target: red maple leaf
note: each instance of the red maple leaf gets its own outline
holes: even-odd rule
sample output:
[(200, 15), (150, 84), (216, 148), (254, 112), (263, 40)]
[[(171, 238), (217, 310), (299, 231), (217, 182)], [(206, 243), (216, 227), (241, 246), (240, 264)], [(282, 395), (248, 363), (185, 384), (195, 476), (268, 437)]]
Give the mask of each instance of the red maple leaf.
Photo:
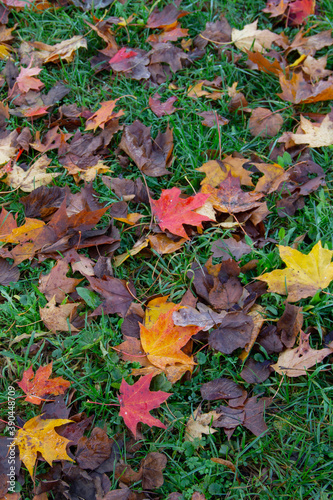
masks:
[(166, 426), (159, 420), (152, 416), (149, 412), (153, 409), (159, 407), (171, 394), (161, 391), (152, 392), (148, 390), (154, 374), (148, 374), (148, 375), (141, 377), (136, 383), (131, 386), (123, 379), (120, 388), (120, 394), (118, 397), (121, 409), (119, 414), (122, 416), (126, 425), (136, 437), (136, 430), (138, 422), (142, 422), (145, 423), (151, 427), (155, 426), (166, 429)]
[(137, 55), (138, 53), (128, 48), (124, 47), (123, 47), (111, 58), (109, 62), (112, 63), (118, 63), (124, 60), (125, 59), (131, 58)]
[(299, 25), (305, 23), (308, 17), (309, 16), (315, 14), (315, 8), (316, 0), (296, 0), (295, 2), (291, 3), (289, 7), (290, 11), (290, 16), (292, 20), (292, 25)]
[(185, 199), (180, 198), (181, 189), (174, 187), (172, 189), (162, 190), (162, 194), (159, 200), (151, 200), (151, 205), (153, 213), (156, 218), (159, 225), (162, 230), (168, 229), (172, 233), (187, 239), (189, 239), (182, 224), (188, 224), (193, 226), (202, 227), (201, 221), (211, 221), (209, 217), (194, 212), (195, 209), (202, 207), (209, 197), (209, 194), (198, 193), (194, 196), (189, 197)]
[(63, 394), (70, 385), (71, 382), (64, 380), (61, 376), (50, 380), (49, 378), (52, 372), (52, 362), (45, 366), (38, 368), (35, 374), (32, 367), (31, 367), (23, 373), (23, 378), (18, 384), (21, 389), (27, 394), (25, 401), (38, 405), (41, 404), (45, 396), (50, 394), (55, 395)]

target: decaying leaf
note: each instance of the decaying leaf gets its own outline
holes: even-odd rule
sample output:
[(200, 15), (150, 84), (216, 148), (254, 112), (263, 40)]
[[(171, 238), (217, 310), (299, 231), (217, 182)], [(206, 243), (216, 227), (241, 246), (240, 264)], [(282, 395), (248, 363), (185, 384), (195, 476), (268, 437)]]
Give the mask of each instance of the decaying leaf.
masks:
[(46, 305), (44, 308), (40, 308), (40, 315), (42, 320), (47, 328), (54, 333), (58, 331), (72, 332), (76, 332), (79, 330), (70, 323), (72, 316), (76, 310), (79, 304), (75, 303), (62, 304), (57, 307), (55, 297), (53, 297)]
[(286, 263), (287, 267), (282, 270), (275, 270), (269, 273), (264, 274), (257, 279), (267, 282), (269, 291), (283, 295), (288, 295), (288, 301), (294, 302), (307, 297), (315, 295), (318, 290), (326, 288), (333, 279), (333, 264), (331, 262), (333, 251), (323, 248), (320, 240), (313, 248), (310, 253), (306, 255), (295, 249), (279, 245), (280, 258)]
[(191, 415), (186, 425), (185, 436), (185, 441), (193, 441), (197, 438), (201, 439), (203, 434), (207, 435), (212, 434), (217, 431), (213, 427), (213, 421), (219, 417), (218, 413), (215, 411), (211, 411), (207, 413), (201, 413), (200, 407), (193, 412), (193, 416)]
[(266, 29), (264, 30), (258, 30), (257, 27), (258, 22), (257, 20), (252, 23), (244, 27), (243, 30), (232, 29), (231, 38), (236, 47), (245, 52), (249, 50), (256, 52), (265, 52), (265, 49), (270, 49), (272, 44), (272, 43), (285, 44), (283, 37)]
[(8, 173), (6, 178), (2, 181), (14, 189), (20, 188), (23, 192), (30, 192), (41, 186), (49, 184), (52, 180), (62, 174), (59, 173), (47, 173), (45, 169), (50, 168), (51, 159), (44, 155), (39, 158), (27, 171), (23, 169), (16, 163)]
[(312, 122), (301, 115), (301, 119), (300, 128), (303, 133), (292, 133), (288, 132), (283, 135), (279, 140), (279, 142), (284, 142), (284, 139), (290, 140), (295, 144), (306, 144), (313, 148), (318, 147), (331, 146), (333, 143), (333, 122), (330, 115), (328, 113), (320, 124)]
[(306, 334), (301, 331), (300, 338), (300, 345), (293, 349), (287, 349), (280, 354), (277, 363), (273, 364), (272, 367), (275, 371), (281, 375), (286, 375), (290, 377), (297, 377), (302, 375), (306, 375), (308, 369), (320, 362), (327, 356), (333, 353), (333, 342), (329, 344), (329, 347), (317, 350), (310, 348), (309, 341), (310, 334)]
[(251, 134), (255, 137), (259, 136), (264, 137), (274, 137), (280, 130), (283, 124), (283, 118), (281, 114), (277, 113), (272, 113), (269, 109), (260, 107), (254, 110), (251, 115), (249, 122), (249, 127)]

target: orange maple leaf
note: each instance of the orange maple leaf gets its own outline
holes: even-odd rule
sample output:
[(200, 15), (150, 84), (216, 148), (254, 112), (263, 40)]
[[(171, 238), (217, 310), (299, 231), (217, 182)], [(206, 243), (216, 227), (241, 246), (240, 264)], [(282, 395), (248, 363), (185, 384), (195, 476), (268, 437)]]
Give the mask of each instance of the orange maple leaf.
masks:
[(124, 113), (123, 109), (116, 113), (113, 112), (117, 102), (120, 98), (118, 99), (107, 101), (101, 103), (101, 108), (92, 115), (87, 121), (85, 130), (95, 130), (100, 126), (103, 130), (105, 125), (109, 120), (117, 118), (125, 114)]
[(27, 394), (25, 401), (39, 405), (45, 400), (44, 397), (51, 394), (56, 395), (63, 394), (70, 385), (71, 382), (64, 380), (61, 376), (50, 380), (49, 378), (52, 372), (52, 362), (45, 366), (38, 368), (34, 375), (32, 366), (23, 373), (23, 378), (18, 384), (21, 389)]
[(160, 316), (150, 329), (140, 324), (140, 331), (141, 343), (149, 361), (157, 367), (163, 370), (169, 365), (174, 365), (178, 363), (193, 365), (195, 364), (192, 357), (187, 356), (181, 349), (190, 339), (194, 335), (200, 330), (200, 327), (195, 326), (181, 327), (174, 325), (173, 318), (173, 312), (178, 310), (180, 306), (176, 305)]

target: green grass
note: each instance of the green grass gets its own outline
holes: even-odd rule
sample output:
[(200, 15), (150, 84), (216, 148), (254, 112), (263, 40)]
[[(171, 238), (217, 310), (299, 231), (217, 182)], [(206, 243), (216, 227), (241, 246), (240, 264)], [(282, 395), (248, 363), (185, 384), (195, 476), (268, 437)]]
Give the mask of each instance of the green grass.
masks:
[[(198, 367), (191, 379), (171, 386), (162, 375), (154, 379), (153, 387), (174, 393), (155, 414), (168, 424), (167, 430), (145, 428), (143, 446), (128, 461), (135, 469), (149, 451), (162, 451), (168, 458), (164, 484), (157, 492), (163, 500), (173, 491), (182, 492), (186, 500), (197, 490), (209, 499), (252, 499), (329, 500), (333, 495), (333, 376), (328, 358), (306, 376), (290, 379), (273, 374), (265, 383), (255, 386), (246, 383), (240, 378), (241, 365), (236, 355), (229, 356), (204, 350), (197, 357)], [(129, 95), (118, 103), (125, 113), (122, 123), (129, 124), (138, 119), (151, 128), (153, 138), (169, 124), (173, 129), (175, 149), (171, 175), (156, 179), (146, 178), (156, 200), (162, 189), (178, 186), (188, 195), (199, 189), (202, 175), (194, 170), (209, 159), (208, 150), (219, 150), (219, 136), (216, 129), (204, 127), (197, 113), (212, 109), (230, 120), (229, 126), (221, 128), (221, 146), (223, 154), (238, 152), (249, 158), (254, 154), (266, 159), (275, 144), (274, 140), (251, 137), (246, 115), (229, 114), (226, 98), (218, 101), (192, 100), (186, 96), (189, 86), (201, 79), (211, 80), (216, 76), (222, 76), (224, 91), (236, 81), (252, 107), (267, 107), (274, 111), (284, 108), (286, 104), (275, 95), (281, 89), (275, 77), (246, 69), (244, 55), (236, 66), (208, 45), (206, 56), (172, 77), (178, 90), (169, 90), (169, 81), (157, 88), (164, 100), (174, 94), (179, 98), (175, 105), (181, 111), (158, 119), (148, 107), (148, 98), (157, 91), (133, 80), (123, 79), (104, 71), (95, 75), (88, 60), (106, 45), (83, 21), (93, 22), (93, 16), (129, 16), (136, 12), (135, 26), (117, 29), (117, 41), (120, 46), (151, 48), (145, 41), (151, 30), (144, 28), (151, 6), (142, 0), (128, 2), (124, 5), (114, 2), (108, 10), (83, 13), (72, 6), (37, 13), (26, 9), (20, 12), (11, 11), (9, 26), (18, 23), (15, 47), (29, 40), (53, 44), (80, 34), (87, 36), (88, 50), (81, 49), (72, 62), (44, 66), (40, 76), (47, 92), (59, 79), (68, 85), (72, 91), (63, 99), (62, 104), (76, 103), (96, 111), (101, 101)], [(55, 262), (49, 259), (41, 263), (26, 261), (20, 264), (21, 278), (19, 282), (0, 289), (1, 350), (0, 355), (0, 418), (6, 419), (7, 388), (21, 379), (24, 371), (32, 365), (35, 369), (53, 360), (54, 373), (71, 381), (75, 392), (73, 400), (78, 410), (94, 416), (94, 426), (106, 425), (110, 437), (124, 430), (123, 421), (115, 407), (89, 404), (88, 400), (115, 404), (122, 377), (133, 382), (130, 363), (121, 363), (112, 347), (121, 342), (121, 319), (117, 316), (97, 317), (77, 335), (49, 334), (40, 320), (39, 309), (47, 303), (37, 287), (40, 274), (49, 272)], [(254, 395), (276, 396), (265, 414), (270, 432), (258, 439), (240, 426), (228, 442), (222, 430), (193, 443), (184, 442), (184, 429), (188, 418), (201, 402), (200, 384), (218, 377), (230, 377)], [(191, 284), (186, 272), (194, 261), (204, 264), (211, 254), (212, 241), (232, 235), (232, 231), (221, 228), (209, 228), (201, 235), (197, 235), (175, 254), (160, 256), (153, 253), (149, 259), (139, 254), (130, 258), (114, 272), (116, 277), (133, 280), (140, 302), (155, 294), (169, 295), (177, 303)], [(313, 159), (325, 170), (327, 185), (306, 198), (304, 209), (291, 218), (279, 219), (276, 208), (277, 194), (269, 197), (270, 214), (265, 222), (266, 235), (284, 245), (291, 245), (296, 237), (307, 234), (298, 249), (307, 253), (319, 239), (333, 249), (332, 194), (332, 148), (311, 151)], [(266, 3), (258, 0), (184, 1), (181, 6), (191, 14), (182, 19), (182, 26), (190, 29), (191, 38), (203, 30), (206, 22), (217, 20), (222, 11), (232, 26), (239, 29), (259, 18), (258, 27), (281, 31), (274, 21), (260, 11)], [(304, 327), (315, 326), (319, 333), (313, 340), (313, 347), (320, 348), (323, 334), (333, 329), (333, 295), (321, 293), (296, 305), (304, 306)], [(259, 261), (257, 269), (243, 276), (243, 284), (248, 283), (262, 272), (267, 272), (282, 266), (276, 246), (270, 244), (242, 258), (242, 265), (255, 257)], [(122, 175), (133, 180), (141, 175), (134, 163), (125, 172), (119, 164), (115, 151), (121, 136), (121, 131), (113, 139), (107, 161), (113, 176)], [(333, 28), (333, 3), (323, 0), (311, 34)], [(260, 299), (272, 323), (282, 316), (285, 298), (275, 294), (266, 294)], [(11, 116), (9, 129), (26, 126), (33, 132), (47, 132), (47, 120), (28, 120)], [(2, 195), (6, 209), (19, 214), (18, 223), (24, 222), (23, 205), (19, 203), (22, 191)], [(117, 198), (98, 177), (93, 183), (102, 203), (113, 203)], [(40, 409), (17, 399), (17, 415), (25, 421), (38, 414)], [(138, 237), (134, 229), (121, 233), (120, 254), (133, 246)], [(61, 175), (55, 181), (56, 186), (68, 185), (73, 193), (81, 189), (60, 166)], [(296, 124), (292, 109), (283, 110), (284, 124), (281, 132), (291, 130)], [(211, 457), (227, 458), (237, 466), (237, 476), (227, 468), (212, 462)], [(325, 113), (330, 112), (330, 102), (326, 102), (297, 109)], [(22, 500), (32, 499), (32, 484), (28, 478), (22, 492)], [(327, 47), (316, 55), (328, 54), (328, 68), (333, 70), (333, 47)], [(37, 152), (31, 151), (20, 158), (27, 163), (37, 157)], [(130, 205), (131, 210), (149, 214), (149, 207)], [(203, 402), (203, 411), (217, 407), (220, 402)], [(29, 354), (30, 347), (42, 340), (43, 344), (33, 355)], [(60, 165), (56, 153), (48, 152), (55, 165)], [(269, 356), (262, 350), (255, 358), (262, 361)], [(284, 31), (292, 38), (298, 29), (288, 28)], [(39, 462), (38, 473), (48, 470), (44, 463)], [(7, 90), (1, 90), (1, 100), (7, 98)], [(6, 184), (1, 184), (1, 191), (8, 191)], [(161, 8), (166, 2), (154, 2)]]

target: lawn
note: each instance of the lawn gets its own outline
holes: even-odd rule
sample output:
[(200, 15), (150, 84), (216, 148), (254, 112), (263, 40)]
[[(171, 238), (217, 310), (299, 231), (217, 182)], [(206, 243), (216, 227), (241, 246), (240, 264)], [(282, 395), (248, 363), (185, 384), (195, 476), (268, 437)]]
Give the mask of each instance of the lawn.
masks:
[[(177, 20), (188, 33), (169, 43), (180, 52), (154, 53), (168, 71), (142, 63), (141, 56), (155, 47), (146, 41), (151, 34), (161, 34), (161, 29), (146, 27), (154, 9), (161, 11), (169, 2), (132, 1), (85, 10), (64, 1), (45, 8), (11, 8), (6, 26), (14, 29), (11, 42), (2, 34), (12, 59), (1, 55), (2, 78), (0, 112), (0, 182), (2, 214), (0, 218), (0, 310), (0, 500), (125, 499), (253, 499), (328, 500), (333, 497), (333, 410), (332, 339), (333, 277), (318, 285), (308, 282), (309, 293), (302, 293), (303, 284), (297, 280), (292, 293), (286, 278), (282, 290), (264, 289), (258, 277), (286, 267), (278, 251), (284, 246), (308, 255), (320, 240), (325, 251), (333, 251), (332, 168), (333, 137), (328, 145), (278, 142), (285, 133), (296, 133), (302, 115), (319, 126), (331, 111), (330, 100), (291, 101), (277, 96), (282, 91), (278, 75), (253, 69), (246, 53), (230, 41), (216, 41), (214, 30), (200, 38), (208, 23), (216, 23), (223, 15), (232, 28), (241, 29), (257, 20), (259, 28), (293, 40), (302, 27), (261, 11), (267, 3), (257, 0), (185, 1), (177, 8), (188, 13)], [(163, 427), (139, 424), (136, 440), (117, 408), (120, 385), (138, 383), (141, 358), (130, 343), (122, 346), (125, 334), (139, 342), (139, 320), (150, 330), (168, 310), (162, 300), (195, 308), (197, 301), (209, 307), (209, 314), (227, 314), (232, 326), (223, 335), (232, 338), (233, 348), (217, 348), (212, 339), (225, 319), (217, 320), (205, 332), (205, 322), (178, 349), (193, 361), (173, 380), (168, 370), (157, 368), (145, 348), (154, 375), (149, 390), (171, 393), (166, 402), (151, 408)], [(215, 203), (201, 202), (206, 216), (201, 223), (186, 224), (185, 240), (169, 254), (153, 245), (148, 237), (166, 235), (169, 244), (180, 243), (180, 234), (164, 227), (152, 208), (164, 190), (179, 188), (183, 199), (203, 194), (205, 175), (196, 169), (209, 162), (231, 157), (244, 160), (242, 175), (252, 175), (237, 204), (245, 203), (263, 173), (259, 165), (276, 165), (282, 181), (271, 178), (259, 196), (257, 224), (251, 218), (256, 204), (242, 210), (215, 209), (222, 195), (215, 194)], [(74, 419), (76, 424), (57, 423), (58, 434), (73, 441), (66, 449), (73, 462), (54, 456), (53, 467), (42, 452), (35, 456), (28, 442), (25, 460), (19, 464), (17, 448), (15, 488), (6, 493), (7, 449), (11, 434), (9, 411), (14, 400), (16, 432), (29, 420), (46, 413), (48, 419)], [(40, 405), (25, 400), (19, 383), (30, 366), (36, 371), (52, 362), (52, 377), (61, 377), (71, 384), (65, 393), (45, 392)], [(229, 420), (242, 413), (250, 399), (267, 402), (254, 415), (256, 433), (250, 430), (251, 425), (222, 424), (221, 417), (208, 416), (200, 435), (189, 435), (188, 421), (222, 407), (231, 411)], [(25, 190), (13, 173), (16, 164), (22, 177), (45, 153), (51, 161), (46, 173), (58, 174), (46, 184), (48, 189), (59, 187), (52, 200), (35, 193), (35, 178)], [(307, 345), (308, 349), (327, 350), (326, 356), (316, 355), (306, 371), (300, 362), (300, 376), (266, 367), (278, 364), (279, 352)], [(139, 167), (137, 152), (124, 148), (124, 134), (136, 120), (151, 129), (144, 141), (149, 164), (152, 148), (156, 155), (153, 177), (145, 167)], [(333, 3), (322, 0), (303, 26), (308, 37), (333, 29)], [(43, 63), (36, 53), (45, 47), (31, 42), (54, 45), (81, 35), (88, 44), (75, 49), (71, 57)], [(256, 135), (248, 124), (252, 111), (258, 107), (283, 118), (276, 133)], [(209, 398), (203, 395), (202, 385), (221, 378), (233, 381), (244, 398), (238, 405), (225, 396)], [(276, 45), (269, 58), (280, 61), (282, 73), (302, 71), (305, 55)], [(42, 70), (35, 75), (45, 86), (29, 95), (15, 82), (20, 69), (30, 64)], [(103, 102), (118, 100), (114, 112), (123, 111), (123, 115), (85, 129)], [(17, 240), (3, 228), (9, 219), (4, 210), (15, 216), (18, 228), (30, 218), (41, 221), (30, 233), (22, 231)], [(228, 239), (248, 245), (245, 253), (215, 256), (214, 242)], [(69, 278), (78, 280), (70, 291), (44, 279), (61, 262), (66, 262), (63, 284)], [(250, 341), (238, 341), (246, 326), (231, 323), (235, 315), (258, 327), (250, 353), (243, 354)], [(163, 101), (176, 96), (174, 113), (157, 116), (150, 107), (157, 91)], [(249, 359), (268, 372), (267, 377), (243, 379), (241, 373)], [(328, 43), (312, 54), (316, 59), (327, 56), (326, 70), (333, 70), (333, 46)], [(59, 125), (54, 147), (32, 146)], [(10, 145), (7, 132), (30, 130), (30, 139)], [(293, 312), (284, 323), (284, 335), (293, 340), (281, 344), (281, 318), (285, 313), (288, 300)], [(245, 100), (239, 107), (230, 105), (235, 81)], [(135, 52), (135, 67), (127, 73), (116, 68), (132, 58), (128, 48)], [(52, 290), (60, 296), (46, 321), (45, 312), (52, 298)], [(229, 175), (229, 195), (237, 190), (238, 174)], [(9, 264), (18, 268), (19, 279), (6, 279)], [(149, 67), (152, 77), (135, 79), (133, 73)], [(159, 143), (158, 134), (172, 129), (173, 152), (166, 136)], [(53, 98), (49, 93), (59, 83), (68, 90)], [(169, 174), (155, 176), (158, 162), (166, 164)], [(58, 237), (43, 240), (46, 228), (55, 228)], [(199, 113), (210, 112), (212, 126), (205, 126)], [(57, 326), (65, 306), (75, 310)], [(326, 75), (310, 82), (313, 87), (332, 78)], [(102, 284), (114, 277), (108, 296)], [(73, 269), (78, 254), (88, 259)], [(104, 164), (95, 173), (88, 167), (96, 166), (97, 158)], [(142, 250), (127, 255), (139, 240)], [(181, 222), (182, 214), (176, 210), (173, 224)], [(235, 289), (241, 290), (235, 301), (228, 295)], [(68, 150), (81, 133), (84, 141)], [(205, 79), (203, 86), (191, 94), (191, 88)], [(68, 218), (84, 210), (71, 226)], [(142, 216), (128, 223), (127, 213)], [(218, 115), (229, 121), (216, 127)], [(59, 441), (45, 446), (59, 451)], [(95, 148), (92, 141), (102, 134), (103, 138)], [(282, 347), (274, 351), (272, 336)], [(98, 22), (112, 18), (104, 29)], [(283, 67), (282, 54), (292, 69)], [(29, 474), (28, 459), (32, 461), (33, 475)], [(228, 306), (220, 306), (224, 292)], [(100, 214), (88, 220), (90, 213), (99, 210)], [(71, 229), (61, 233), (65, 221)], [(194, 328), (189, 321), (182, 331)], [(106, 138), (115, 122), (112, 138)], [(153, 300), (159, 306), (151, 314)], [(112, 46), (111, 32), (118, 47)]]

